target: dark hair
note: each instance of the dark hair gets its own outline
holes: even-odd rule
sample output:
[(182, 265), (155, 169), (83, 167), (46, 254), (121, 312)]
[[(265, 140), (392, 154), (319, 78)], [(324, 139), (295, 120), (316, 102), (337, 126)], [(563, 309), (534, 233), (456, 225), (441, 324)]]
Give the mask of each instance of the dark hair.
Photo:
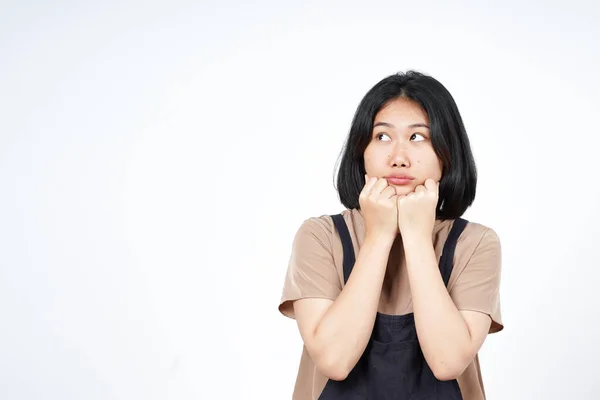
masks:
[(359, 195), (365, 183), (364, 151), (371, 140), (375, 115), (390, 101), (399, 98), (407, 98), (419, 104), (428, 116), (430, 124), (431, 139), (434, 151), (442, 163), (442, 176), (439, 188), (439, 199), (436, 211), (436, 219), (454, 219), (460, 217), (473, 202), (475, 197), (477, 177), (476, 168), (468, 137), (456, 103), (447, 89), (433, 77), (412, 70), (405, 73), (399, 73), (386, 77), (369, 90), (360, 103), (354, 115), (349, 133), (343, 150), (337, 177), (337, 189), (340, 201), (347, 209), (360, 208)]

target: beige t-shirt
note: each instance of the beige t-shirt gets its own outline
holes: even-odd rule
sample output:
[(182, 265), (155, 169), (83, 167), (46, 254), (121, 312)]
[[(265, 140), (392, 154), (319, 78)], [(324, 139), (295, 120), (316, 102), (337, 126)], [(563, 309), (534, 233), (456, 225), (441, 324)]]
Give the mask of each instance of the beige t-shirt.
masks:
[[(304, 221), (295, 236), (279, 309), (285, 315), (294, 319), (292, 301), (305, 298), (323, 298), (335, 300), (343, 288), (343, 253), (341, 241), (331, 218), (324, 215)], [(476, 223), (469, 222), (458, 240), (454, 257), (454, 265), (448, 286), (450, 296), (459, 310), (472, 310), (490, 315), (492, 319), (490, 334), (502, 330), (499, 292), (501, 265), (501, 250), (498, 236), (492, 229)], [(391, 249), (379, 304), (378, 312), (399, 315), (413, 312), (409, 281), (401, 242), (396, 241)], [(317, 400), (328, 379), (318, 371), (307, 350), (304, 346), (292, 400)], [(477, 355), (458, 380), (464, 400), (485, 400), (485, 395), (478, 358)], [(360, 211), (353, 209), (342, 212), (351, 236), (356, 255), (365, 240), (365, 229), (364, 220)], [(454, 220), (436, 220), (433, 231), (433, 242), (438, 262)]]

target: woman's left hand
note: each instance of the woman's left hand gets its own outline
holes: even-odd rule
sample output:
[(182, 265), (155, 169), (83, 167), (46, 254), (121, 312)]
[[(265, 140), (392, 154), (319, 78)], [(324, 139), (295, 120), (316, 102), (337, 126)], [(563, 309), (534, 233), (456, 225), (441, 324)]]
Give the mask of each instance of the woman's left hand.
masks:
[(404, 240), (408, 237), (427, 238), (431, 239), (436, 215), (436, 209), (438, 201), (438, 192), (439, 184), (432, 179), (427, 179), (424, 184), (416, 187), (414, 191), (406, 195), (400, 195), (397, 200), (398, 216), (398, 224), (400, 232)]

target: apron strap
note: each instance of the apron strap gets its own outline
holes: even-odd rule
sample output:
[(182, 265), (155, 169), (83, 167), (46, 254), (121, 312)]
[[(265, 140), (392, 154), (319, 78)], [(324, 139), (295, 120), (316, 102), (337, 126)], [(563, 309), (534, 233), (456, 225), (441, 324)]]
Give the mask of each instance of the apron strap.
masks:
[[(447, 286), (453, 269), (453, 262), (456, 245), (459, 238), (469, 221), (462, 218), (457, 218), (454, 222), (443, 249), (442, 255), (439, 262), (440, 270), (445, 286)], [(344, 284), (346, 284), (355, 262), (355, 257), (354, 248), (346, 222), (341, 214), (330, 215), (341, 239), (343, 251), (343, 262)]]
[(331, 215), (331, 219), (332, 218), (341, 240), (343, 251), (343, 262), (344, 284), (346, 283), (349, 277), (355, 262), (355, 257), (353, 244), (351, 238), (346, 222), (341, 214), (337, 214), (335, 215)]
[(445, 242), (441, 258), (439, 263), (440, 267), (440, 271), (445, 285), (447, 287), (453, 268), (453, 263), (455, 250), (458, 239), (469, 221), (462, 218), (457, 218), (454, 222), (450, 232)]

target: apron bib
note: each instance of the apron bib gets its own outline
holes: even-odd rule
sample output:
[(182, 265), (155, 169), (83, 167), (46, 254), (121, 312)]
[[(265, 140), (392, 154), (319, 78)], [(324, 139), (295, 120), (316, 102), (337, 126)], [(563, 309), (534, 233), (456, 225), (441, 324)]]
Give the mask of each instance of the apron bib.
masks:
[[(424, 358), (417, 336), (413, 313), (402, 315), (390, 315), (377, 312), (373, 331), (363, 354), (353, 369), (343, 381), (328, 380), (318, 400), (463, 400), (457, 380), (441, 381), (436, 378)], [(468, 222), (459, 217), (454, 222), (449, 235), (445, 243), (440, 261), (440, 271), (445, 285), (447, 286), (453, 267), (453, 259), (457, 241)], [(347, 226), (341, 214), (331, 215), (343, 245), (343, 261), (344, 283), (347, 282), (355, 262), (354, 249)]]

